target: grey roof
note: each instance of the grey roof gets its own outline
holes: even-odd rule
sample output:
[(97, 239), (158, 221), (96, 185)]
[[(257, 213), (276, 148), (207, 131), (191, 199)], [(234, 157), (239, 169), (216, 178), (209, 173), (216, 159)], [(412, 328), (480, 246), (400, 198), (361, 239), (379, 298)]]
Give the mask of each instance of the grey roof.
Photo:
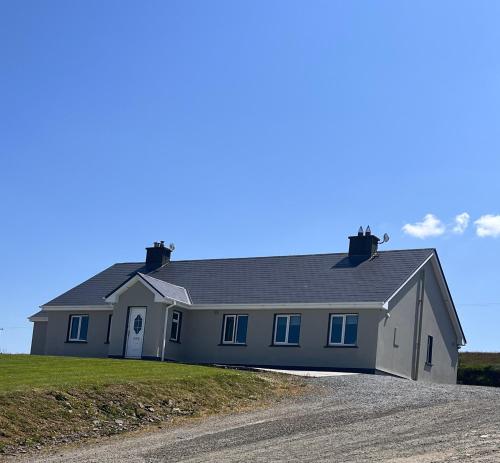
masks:
[(187, 304), (191, 303), (187, 290), (185, 288), (166, 282), (145, 274), (138, 272), (138, 275), (142, 278), (164, 297), (169, 299)]
[(46, 317), (47, 313), (42, 310), (33, 314), (29, 317), (27, 318), (30, 320), (39, 317)]
[(287, 303), (357, 302), (382, 302), (388, 299), (424, 261), (433, 253), (435, 249), (413, 249), (407, 250), (381, 251), (374, 258), (360, 262), (351, 258), (345, 253), (265, 257), (172, 261), (152, 272), (147, 273), (143, 263), (123, 263), (114, 265), (51, 301), (45, 305), (97, 305), (104, 304), (103, 298), (115, 290), (136, 273), (140, 272), (161, 281), (186, 288), (192, 304)]
[(31, 315), (30, 317), (45, 316), (46, 314), (47, 313), (42, 310), (39, 311)]
[(67, 306), (74, 305), (104, 305), (104, 297), (119, 286), (124, 282), (132, 277), (139, 271), (145, 271), (145, 263), (119, 263), (108, 268), (43, 305)]

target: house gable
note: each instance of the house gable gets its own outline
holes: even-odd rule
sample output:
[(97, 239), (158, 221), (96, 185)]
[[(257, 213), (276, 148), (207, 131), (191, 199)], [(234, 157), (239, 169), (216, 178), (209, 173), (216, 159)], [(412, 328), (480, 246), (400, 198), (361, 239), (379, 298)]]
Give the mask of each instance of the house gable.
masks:
[(456, 334), (459, 345), (466, 345), (466, 340), (454, 303), (436, 250), (434, 249), (432, 254), (422, 262), (419, 266), (407, 279), (384, 303), (384, 308), (388, 309), (391, 301), (397, 296), (400, 291), (404, 291), (413, 280), (416, 275), (429, 263), (430, 263), (435, 278), (441, 292), (442, 298), (447, 310), (452, 324)]
[(154, 302), (175, 303), (183, 306), (187, 306), (191, 304), (188, 293), (186, 289), (138, 272), (107, 295), (104, 297), (104, 301), (109, 304), (117, 303), (119, 297), (130, 288), (137, 283), (139, 283), (143, 285), (154, 294)]

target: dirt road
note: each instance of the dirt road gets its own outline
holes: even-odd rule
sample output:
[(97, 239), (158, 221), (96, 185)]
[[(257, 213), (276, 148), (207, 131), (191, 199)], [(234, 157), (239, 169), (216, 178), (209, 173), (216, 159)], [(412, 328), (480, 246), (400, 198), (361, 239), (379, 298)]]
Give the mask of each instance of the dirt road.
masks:
[(423, 462), (500, 462), (500, 389), (467, 386), (429, 385), (388, 377), (365, 375), (356, 375), (319, 379), (308, 379), (314, 386), (306, 396), (283, 402), (271, 408), (238, 415), (215, 417), (173, 429), (135, 437), (117, 437), (98, 444), (88, 445), (80, 449), (61, 452), (51, 456), (26, 457), (20, 461), (55, 462), (69, 461), (88, 462), (290, 462), (374, 462), (379, 461), (396, 463)]

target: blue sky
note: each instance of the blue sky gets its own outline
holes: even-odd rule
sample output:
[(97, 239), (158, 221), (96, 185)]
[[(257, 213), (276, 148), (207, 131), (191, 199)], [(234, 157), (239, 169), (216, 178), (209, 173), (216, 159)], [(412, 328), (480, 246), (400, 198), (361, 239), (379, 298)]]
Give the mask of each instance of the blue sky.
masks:
[[(498, 266), (500, 255), (500, 189), (498, 179), (500, 168), (500, 53), (499, 2), (478, 2), (212, 1), (36, 1), (3, 1), (0, 6), (0, 252), (2, 263), (0, 274), (0, 351), (28, 351), (32, 326), (26, 319), (38, 306), (113, 263), (144, 260), (145, 246), (158, 239), (176, 243), (175, 259), (347, 251), (347, 236), (368, 223), (376, 234), (390, 233), (387, 249), (437, 247), (471, 350), (500, 350), (500, 281)], [(455, 216), (467, 212), (470, 224), (461, 233), (453, 232)]]

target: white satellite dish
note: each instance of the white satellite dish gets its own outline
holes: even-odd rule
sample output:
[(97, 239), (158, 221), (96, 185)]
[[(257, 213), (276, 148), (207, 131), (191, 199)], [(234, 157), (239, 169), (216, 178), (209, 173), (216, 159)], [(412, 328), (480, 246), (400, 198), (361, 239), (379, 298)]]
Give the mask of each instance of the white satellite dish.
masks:
[(383, 239), (379, 241), (379, 244), (382, 244), (388, 242), (390, 238), (388, 234), (384, 232)]

